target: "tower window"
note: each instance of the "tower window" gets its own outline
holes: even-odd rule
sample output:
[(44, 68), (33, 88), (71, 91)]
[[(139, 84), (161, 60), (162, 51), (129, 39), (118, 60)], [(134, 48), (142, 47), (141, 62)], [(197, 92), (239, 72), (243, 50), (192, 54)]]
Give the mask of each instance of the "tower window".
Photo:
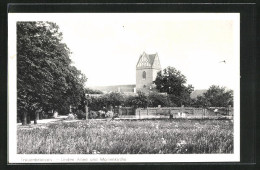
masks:
[(146, 72), (144, 70), (142, 76), (145, 81), (146, 78)]

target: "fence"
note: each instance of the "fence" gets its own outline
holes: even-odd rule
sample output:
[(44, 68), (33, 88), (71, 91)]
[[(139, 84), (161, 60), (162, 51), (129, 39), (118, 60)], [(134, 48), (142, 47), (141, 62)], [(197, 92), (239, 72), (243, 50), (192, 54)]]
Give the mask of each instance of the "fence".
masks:
[(182, 106), (184, 107), (164, 107), (144, 108), (139, 108), (135, 109), (130, 107), (122, 107), (118, 109), (118, 111), (115, 110), (116, 113), (119, 113), (119, 117), (124, 118), (134, 118), (138, 119), (147, 118), (169, 118), (170, 116), (173, 118), (224, 118), (224, 117), (228, 118), (232, 118), (233, 116), (233, 108), (229, 107), (225, 108), (226, 107), (220, 107), (202, 108), (186, 107)]
[(119, 114), (120, 116), (123, 115), (123, 116), (126, 115), (135, 115), (135, 113), (136, 113), (134, 108), (132, 107), (119, 107), (121, 108), (116, 107), (118, 108), (114, 108), (114, 112)]

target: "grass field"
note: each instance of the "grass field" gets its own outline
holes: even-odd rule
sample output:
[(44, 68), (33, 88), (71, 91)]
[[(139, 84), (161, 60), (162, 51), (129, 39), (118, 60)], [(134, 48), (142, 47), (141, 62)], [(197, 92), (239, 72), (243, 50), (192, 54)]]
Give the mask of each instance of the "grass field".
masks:
[(183, 154), (190, 153), (233, 153), (233, 123), (229, 120), (181, 120), (153, 120), (123, 121), (117, 120), (111, 121), (93, 120), (73, 122), (61, 122), (49, 124), (45, 126), (38, 126), (31, 128), (18, 126), (17, 136), (18, 140), (17, 150), (19, 154), (104, 154), (170, 154), (179, 153)]

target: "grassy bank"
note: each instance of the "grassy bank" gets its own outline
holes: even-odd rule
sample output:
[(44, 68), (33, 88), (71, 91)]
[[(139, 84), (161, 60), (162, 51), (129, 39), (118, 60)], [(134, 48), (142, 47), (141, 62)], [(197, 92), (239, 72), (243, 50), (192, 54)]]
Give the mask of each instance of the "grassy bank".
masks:
[(233, 123), (228, 120), (169, 120), (119, 121), (87, 120), (89, 121), (69, 122), (62, 122), (50, 124), (45, 127), (29, 128), (18, 127), (17, 135), (18, 141), (17, 149), (19, 154), (94, 154), (98, 153), (103, 154), (151, 154), (190, 153), (233, 153)]

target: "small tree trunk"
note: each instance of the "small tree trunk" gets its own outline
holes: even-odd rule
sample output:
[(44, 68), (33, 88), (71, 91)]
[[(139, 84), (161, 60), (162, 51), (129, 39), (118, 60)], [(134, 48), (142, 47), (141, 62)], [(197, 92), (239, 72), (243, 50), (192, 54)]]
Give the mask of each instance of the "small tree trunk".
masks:
[(27, 124), (30, 124), (31, 122), (31, 117), (30, 113), (27, 113)]
[(42, 110), (39, 114), (39, 120), (43, 119), (42, 118), (43, 111), (42, 113)]
[(35, 113), (34, 120), (34, 124), (37, 124), (37, 120), (39, 120), (39, 112), (37, 110)]
[(169, 119), (173, 119), (173, 114), (171, 113), (171, 109), (169, 109)]
[(85, 106), (85, 108), (86, 120), (88, 119), (88, 106)]
[(26, 125), (27, 123), (27, 114), (28, 113), (24, 112), (22, 114), (22, 125)]
[(229, 105), (228, 108), (228, 116), (229, 116), (233, 115), (231, 113), (231, 105)]

